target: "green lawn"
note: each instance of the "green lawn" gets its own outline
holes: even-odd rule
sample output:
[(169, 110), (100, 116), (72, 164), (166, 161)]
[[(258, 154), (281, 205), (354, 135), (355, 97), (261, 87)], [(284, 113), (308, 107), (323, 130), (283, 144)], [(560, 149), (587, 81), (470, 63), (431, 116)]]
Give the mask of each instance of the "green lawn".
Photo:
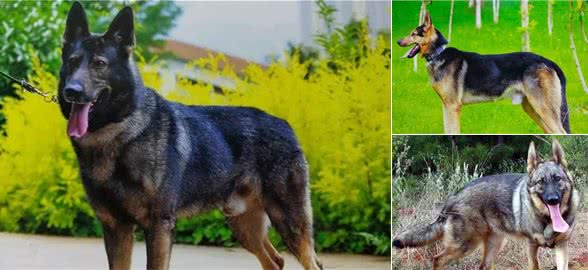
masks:
[[(419, 57), (418, 73), (413, 72), (413, 60), (400, 58), (409, 48), (401, 48), (396, 45), (395, 41), (409, 34), (412, 29), (417, 26), (420, 7), (420, 1), (393, 1), (392, 6), (392, 66), (392, 91), (393, 134), (443, 133), (442, 105), (439, 98), (430, 85), (425, 65), (426, 61)], [(553, 6), (554, 22), (553, 35), (549, 36), (547, 29), (547, 1), (536, 2), (530, 2), (531, 38), (531, 51), (555, 61), (563, 70), (567, 78), (567, 95), (570, 112), (570, 124), (573, 133), (588, 133), (588, 95), (582, 90), (571, 53), (568, 34), (569, 8), (567, 1), (556, 1)], [(483, 54), (494, 54), (521, 51), (520, 16), (520, 2), (501, 1), (499, 24), (494, 24), (492, 18), (492, 1), (485, 1), (482, 10), (482, 30), (475, 29), (475, 13), (473, 8), (468, 8), (467, 2), (456, 1), (455, 5), (451, 43), (448, 45), (464, 51), (473, 51)], [(462, 110), (461, 133), (483, 133), (502, 134), (541, 133), (543, 132), (526, 114), (520, 105), (512, 105), (510, 99), (501, 101), (464, 106)], [(434, 25), (447, 37), (450, 1), (434, 1), (428, 7)], [(575, 27), (576, 49), (585, 74), (588, 80), (588, 45), (582, 41), (579, 29), (579, 25), (576, 20)]]

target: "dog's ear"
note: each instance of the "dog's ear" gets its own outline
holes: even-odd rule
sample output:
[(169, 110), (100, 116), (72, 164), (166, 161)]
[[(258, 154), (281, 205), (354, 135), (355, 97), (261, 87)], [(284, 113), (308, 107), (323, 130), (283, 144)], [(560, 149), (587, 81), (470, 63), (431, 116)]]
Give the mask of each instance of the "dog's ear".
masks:
[(567, 166), (567, 161), (565, 160), (564, 151), (559, 142), (557, 141), (559, 140), (554, 139), (552, 143), (552, 150), (553, 160), (557, 163), (565, 167)]
[(66, 22), (66, 26), (65, 31), (63, 37), (63, 44), (67, 43), (72, 42), (84, 37), (88, 37), (90, 34), (86, 14), (84, 9), (80, 3), (76, 1), (73, 4), (68, 14)]
[(529, 147), (527, 161), (527, 170), (529, 174), (534, 170), (539, 163), (540, 161), (540, 157), (537, 155), (534, 142), (531, 142)]
[(425, 11), (425, 15), (423, 24), (424, 26), (424, 30), (427, 31), (433, 26), (431, 25), (433, 25), (431, 20), (429, 11)]
[(108, 30), (104, 36), (113, 40), (118, 44), (130, 50), (135, 45), (134, 22), (134, 18), (132, 9), (128, 5), (119, 12), (110, 25)]

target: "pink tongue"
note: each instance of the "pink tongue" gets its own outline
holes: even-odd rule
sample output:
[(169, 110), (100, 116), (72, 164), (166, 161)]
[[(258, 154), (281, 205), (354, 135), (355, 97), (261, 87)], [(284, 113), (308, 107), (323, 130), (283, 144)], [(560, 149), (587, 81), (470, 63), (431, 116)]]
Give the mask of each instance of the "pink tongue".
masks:
[(556, 232), (564, 233), (565, 232), (569, 229), (569, 226), (565, 221), (560, 213), (559, 204), (555, 205), (552, 205), (546, 204), (549, 210), (550, 216), (552, 222), (553, 230)]
[(69, 136), (75, 138), (79, 138), (85, 135), (87, 131), (88, 125), (88, 115), (90, 107), (90, 103), (85, 104), (72, 104), (72, 106), (69, 118), (67, 130)]

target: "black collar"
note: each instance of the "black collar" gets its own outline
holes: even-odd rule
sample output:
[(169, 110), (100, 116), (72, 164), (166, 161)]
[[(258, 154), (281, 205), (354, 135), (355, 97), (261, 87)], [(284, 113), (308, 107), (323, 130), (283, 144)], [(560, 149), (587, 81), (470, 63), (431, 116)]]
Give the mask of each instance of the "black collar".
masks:
[(432, 53), (428, 54), (425, 54), (425, 59), (428, 61), (426, 62), (430, 62), (432, 61), (444, 51), (446, 46), (444, 45), (441, 46), (436, 48), (435, 49)]

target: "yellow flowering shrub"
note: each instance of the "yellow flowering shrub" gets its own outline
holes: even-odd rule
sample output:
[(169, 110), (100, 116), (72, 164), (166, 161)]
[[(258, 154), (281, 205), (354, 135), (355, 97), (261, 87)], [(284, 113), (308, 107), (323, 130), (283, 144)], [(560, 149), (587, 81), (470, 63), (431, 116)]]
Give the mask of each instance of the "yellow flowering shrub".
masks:
[[(243, 74), (237, 75), (222, 55), (214, 55), (186, 65), (186, 69), (205, 68), (210, 77), (218, 76), (235, 81), (235, 89), (225, 89), (223, 94), (215, 93), (212, 85), (181, 78), (177, 81), (176, 90), (166, 94), (166, 98), (186, 104), (211, 105), (237, 105), (257, 107), (288, 121), (296, 132), (310, 165), (316, 241), (319, 249), (324, 250), (386, 254), (390, 249), (390, 87), (389, 55), (384, 52), (387, 46), (382, 39), (362, 59), (348, 63), (339, 63), (335, 71), (326, 60), (320, 60), (314, 72), (307, 76), (308, 64), (295, 61), (295, 57), (263, 68), (251, 64)], [(0, 138), (0, 230), (57, 233), (75, 235), (97, 235), (101, 233), (91, 210), (86, 203), (79, 178), (75, 156), (65, 133), (65, 122), (56, 104), (46, 104), (41, 98), (24, 93), (20, 99), (7, 98), (3, 102), (7, 122), (4, 128), (6, 136)], [(178, 242), (216, 244), (231, 246), (235, 244), (221, 214), (215, 211), (198, 217), (179, 220), (175, 237)], [(56, 78), (46, 72), (39, 63), (35, 62), (33, 82), (42, 89), (56, 89)], [(162, 80), (154, 68), (143, 60), (139, 63), (146, 86), (156, 89), (161, 88)], [(279, 241), (273, 232), (272, 240)]]

